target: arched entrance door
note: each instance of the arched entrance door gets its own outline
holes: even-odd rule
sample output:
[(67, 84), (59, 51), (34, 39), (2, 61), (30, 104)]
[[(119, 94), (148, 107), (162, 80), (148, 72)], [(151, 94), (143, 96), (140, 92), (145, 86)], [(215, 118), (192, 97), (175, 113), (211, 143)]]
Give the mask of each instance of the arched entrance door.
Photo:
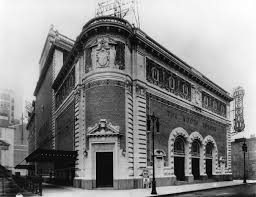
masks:
[(208, 142), (206, 145), (206, 173), (208, 177), (208, 178), (212, 177), (212, 162), (213, 164), (212, 158), (213, 160), (212, 155), (213, 146), (212, 142)]
[(197, 139), (192, 142), (191, 150), (192, 160), (192, 173), (194, 177), (195, 180), (200, 178), (200, 148), (201, 144), (199, 140), (198, 141)]
[(174, 143), (174, 173), (176, 176), (177, 180), (182, 181), (186, 180), (185, 179), (185, 139), (181, 136), (177, 136)]

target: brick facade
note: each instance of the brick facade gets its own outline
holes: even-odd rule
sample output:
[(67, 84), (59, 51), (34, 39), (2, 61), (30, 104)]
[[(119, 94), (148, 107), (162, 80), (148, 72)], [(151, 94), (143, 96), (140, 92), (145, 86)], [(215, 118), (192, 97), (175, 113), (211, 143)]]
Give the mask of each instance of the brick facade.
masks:
[(125, 137), (126, 133), (125, 128), (125, 91), (123, 87), (113, 86), (101, 86), (97, 87), (91, 88), (85, 91), (86, 108), (85, 114), (86, 120), (86, 125), (91, 126), (92, 126), (99, 122), (100, 119), (105, 119), (109, 122), (110, 122), (114, 125), (119, 125), (120, 127), (121, 141), (121, 148), (125, 150)]
[[(147, 99), (148, 111), (147, 113), (151, 113), (154, 112), (156, 116), (160, 118), (160, 134), (155, 136), (155, 149), (163, 149), (168, 156), (168, 142), (169, 136), (172, 130), (176, 128), (181, 127), (186, 130), (189, 135), (195, 131), (199, 132), (204, 139), (207, 135), (211, 135), (215, 140), (217, 144), (219, 156), (226, 156), (226, 144), (227, 146), (226, 137), (226, 130), (225, 125), (222, 124), (210, 119), (203, 116), (199, 113), (194, 112), (169, 102), (165, 101), (158, 97), (157, 97)], [(150, 95), (147, 96), (150, 97)]]
[(72, 102), (72, 103), (68, 105), (66, 109), (56, 118), (56, 128), (55, 145), (55, 149), (60, 150), (74, 150), (74, 107), (74, 102)]

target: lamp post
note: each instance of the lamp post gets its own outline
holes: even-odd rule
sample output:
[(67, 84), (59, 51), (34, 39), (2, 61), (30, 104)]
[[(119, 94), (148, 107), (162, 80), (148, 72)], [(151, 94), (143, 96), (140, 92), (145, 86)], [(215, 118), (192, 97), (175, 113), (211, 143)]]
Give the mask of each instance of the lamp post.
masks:
[(245, 164), (246, 166), (245, 161), (245, 154), (247, 151), (247, 146), (245, 142), (246, 142), (246, 138), (244, 138), (244, 143), (243, 141), (242, 149), (244, 153), (244, 171), (243, 183), (246, 183), (246, 169), (245, 168), (246, 168)]
[(152, 189), (151, 194), (157, 194), (156, 188), (155, 173), (155, 161), (154, 157), (155, 159), (154, 148), (154, 139), (155, 125), (156, 123), (156, 128), (158, 133), (159, 131), (159, 118), (154, 115), (154, 111), (152, 115), (148, 115), (147, 126), (149, 131), (151, 127), (150, 126), (151, 120), (152, 122), (152, 132), (151, 130), (152, 138), (152, 156), (153, 164), (152, 162), (153, 168), (153, 172), (152, 185)]

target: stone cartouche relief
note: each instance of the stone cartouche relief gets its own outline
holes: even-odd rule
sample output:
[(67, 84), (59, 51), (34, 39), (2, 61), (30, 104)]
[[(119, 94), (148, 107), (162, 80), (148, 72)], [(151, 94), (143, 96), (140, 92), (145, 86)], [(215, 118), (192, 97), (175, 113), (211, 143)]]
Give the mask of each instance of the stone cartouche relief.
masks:
[(103, 68), (111, 68), (123, 70), (125, 69), (125, 61), (124, 63), (125, 57), (125, 44), (119, 41), (117, 41), (107, 36), (98, 36), (93, 43), (86, 47), (85, 52), (85, 59), (86, 57), (85, 66), (85, 73), (86, 73), (92, 70)]

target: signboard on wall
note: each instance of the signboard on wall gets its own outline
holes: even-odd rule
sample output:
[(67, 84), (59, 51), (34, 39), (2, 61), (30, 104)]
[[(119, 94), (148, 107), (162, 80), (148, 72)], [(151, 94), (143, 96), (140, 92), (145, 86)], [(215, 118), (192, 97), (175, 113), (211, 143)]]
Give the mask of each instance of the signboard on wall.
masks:
[(234, 91), (233, 95), (234, 99), (234, 130), (237, 132), (241, 132), (243, 131), (245, 127), (244, 120), (244, 112), (243, 103), (243, 99), (245, 92), (243, 88), (241, 87), (237, 87)]

